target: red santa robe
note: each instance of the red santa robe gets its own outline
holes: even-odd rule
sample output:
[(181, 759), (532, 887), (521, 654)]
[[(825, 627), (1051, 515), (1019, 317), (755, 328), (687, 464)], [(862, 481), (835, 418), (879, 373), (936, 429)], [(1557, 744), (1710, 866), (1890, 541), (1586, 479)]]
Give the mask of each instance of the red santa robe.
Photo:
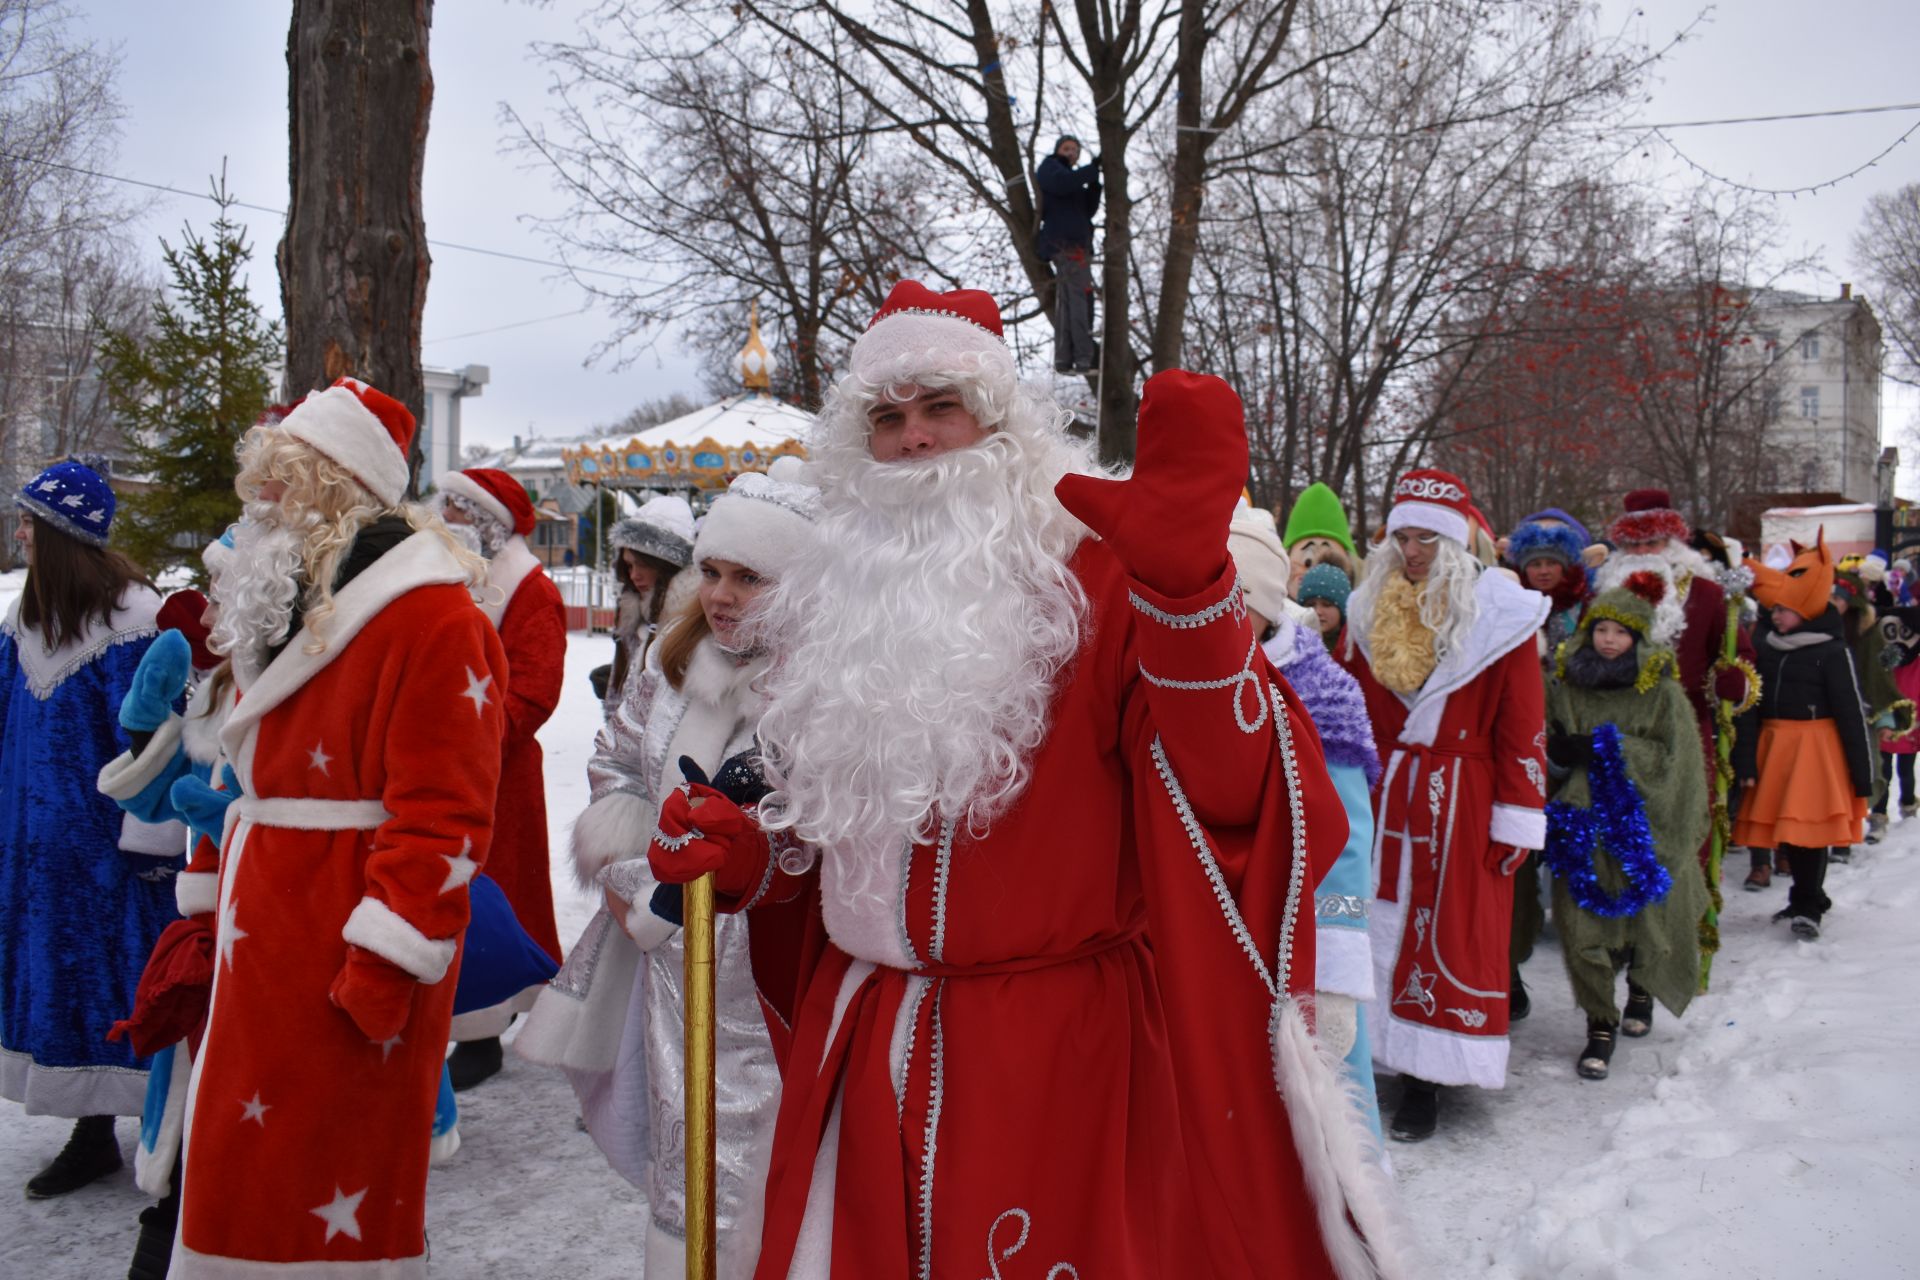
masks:
[(759, 1267), (760, 1279), (1081, 1275), (1106, 1280), (1177, 1276), (1316, 1277), (1373, 1273), (1352, 1226), (1379, 1227), (1354, 1111), (1336, 1091), (1329, 1060), (1316, 1058), (1294, 999), (1310, 992), (1314, 974), (1311, 888), (1340, 853), (1348, 828), (1309, 719), (1260, 651), (1230, 577), (1190, 600), (1166, 601), (1128, 579), (1105, 544), (1084, 542), (1070, 563), (1091, 601), (1081, 650), (1064, 670), (1027, 790), (982, 836), (953, 828), (879, 867), (870, 893), (849, 896), (836, 855), (795, 881), (771, 869), (753, 912), (753, 947), (784, 1069)]
[[(307, 654), (301, 633), (255, 678), (242, 678), (240, 699), (220, 734), (244, 796), (229, 808), (216, 889), (215, 912), (217, 955), (209, 1015), (191, 1079), (181, 1217), (171, 1274), (178, 1280), (297, 1274), (303, 1277), (424, 1277), (424, 1215), (431, 1121), (446, 1045), (469, 882), (488, 854), (500, 758), (490, 747), (504, 732), (505, 659), (499, 640), (467, 590), (462, 569), (438, 533), (421, 531), (395, 546), (337, 592), (323, 653)], [(408, 1021), (397, 1037), (372, 1043), (328, 996), (352, 942), (416, 979)], [(205, 840), (189, 871), (204, 876), (217, 859)]]
[(1375, 1062), (1433, 1083), (1502, 1088), (1507, 1060), (1509, 950), (1514, 872), (1521, 860), (1510, 853), (1544, 846), (1546, 785), (1544, 686), (1535, 638), (1551, 603), (1499, 572), (1487, 571), (1476, 582), (1478, 617), (1467, 644), (1439, 664), (1413, 695), (1396, 695), (1373, 677), (1367, 635), (1355, 633), (1358, 655), (1340, 655), (1367, 695), (1377, 741), (1389, 754), (1376, 794), (1375, 899), (1369, 917), (1376, 971), (1375, 998), (1368, 1010)]
[[(504, 703), (507, 731), (503, 749), (492, 845), (487, 858), (487, 875), (500, 885), (520, 924), (557, 963), (561, 958), (551, 887), (542, 749), (535, 735), (558, 707), (563, 681), (566, 640), (565, 607), (559, 592), (521, 535), (510, 536), (491, 561), (487, 586), (480, 594), (481, 609), (496, 626), (509, 665)], [(482, 1017), (494, 1011), (487, 1010), (468, 1017)], [(530, 1008), (531, 999), (515, 1007)]]

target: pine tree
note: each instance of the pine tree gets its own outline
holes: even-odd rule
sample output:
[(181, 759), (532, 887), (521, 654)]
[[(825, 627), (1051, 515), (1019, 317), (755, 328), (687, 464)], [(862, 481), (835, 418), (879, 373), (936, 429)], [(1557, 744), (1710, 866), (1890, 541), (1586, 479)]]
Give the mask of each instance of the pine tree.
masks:
[(229, 216), (234, 202), (221, 178), (212, 195), (220, 209), (207, 238), (188, 225), (178, 249), (162, 238), (163, 259), (172, 283), (158, 296), (146, 337), (115, 333), (103, 344), (102, 377), (132, 451), (134, 470), (153, 487), (127, 497), (116, 541), (150, 572), (185, 563), (204, 586), (200, 551), (241, 514), (234, 488), (238, 439), (270, 407), (270, 368), (282, 355), (279, 323), (268, 321), (250, 295), (242, 273), (252, 253), (243, 228)]

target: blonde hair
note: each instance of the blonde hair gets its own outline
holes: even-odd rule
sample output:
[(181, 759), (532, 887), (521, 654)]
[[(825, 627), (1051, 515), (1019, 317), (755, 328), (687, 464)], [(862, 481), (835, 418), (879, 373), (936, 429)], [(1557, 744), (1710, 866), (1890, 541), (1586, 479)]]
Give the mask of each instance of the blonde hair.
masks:
[(678, 691), (683, 687), (686, 672), (693, 656), (701, 641), (711, 634), (711, 627), (698, 594), (694, 592), (681, 606), (672, 619), (665, 623), (659, 646), (661, 670), (671, 687)]
[(364, 527), (385, 516), (398, 515), (415, 531), (435, 532), (465, 571), (469, 588), (478, 591), (487, 582), (488, 564), (458, 540), (435, 512), (415, 502), (385, 507), (351, 472), (305, 442), (272, 426), (256, 425), (242, 437), (237, 452), (239, 469), (235, 488), (244, 502), (258, 502), (262, 486), (278, 480), (286, 489), (279, 502), (281, 522), (300, 536), (302, 569), (306, 584), (302, 598), (302, 629), (308, 637), (302, 651), (315, 656), (326, 650), (326, 628), (335, 607), (332, 584), (341, 560)]

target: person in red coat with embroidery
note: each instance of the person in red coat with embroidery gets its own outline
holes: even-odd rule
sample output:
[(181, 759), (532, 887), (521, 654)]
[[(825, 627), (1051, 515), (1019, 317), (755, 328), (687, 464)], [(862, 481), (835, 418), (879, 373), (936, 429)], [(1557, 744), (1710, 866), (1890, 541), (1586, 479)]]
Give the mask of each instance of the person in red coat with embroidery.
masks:
[[(480, 607), (498, 631), (509, 665), (504, 704), (507, 728), (487, 873), (503, 890), (518, 921), (557, 964), (562, 959), (551, 889), (542, 749), (535, 735), (558, 706), (563, 681), (566, 640), (565, 606), (559, 592), (525, 541), (535, 526), (535, 510), (524, 486), (510, 474), (496, 469), (476, 468), (451, 473), (442, 481), (441, 512), (458, 537), (488, 562), (488, 581), (480, 593)], [(457, 1016), (452, 1031), (458, 1044), (448, 1063), (455, 1090), (469, 1089), (500, 1070), (504, 1059), (499, 1037), (516, 1014), (530, 1009), (541, 988), (534, 987), (502, 1005)]]
[(1021, 385), (991, 297), (899, 284), (861, 338), (811, 437), (809, 476), (822, 490), (817, 539), (765, 595), (758, 616), (776, 644), (760, 738), (771, 793), (755, 813), (700, 785), (668, 797), (650, 857), (660, 879), (682, 881), (711, 868), (730, 903), (751, 902), (750, 933), (783, 1067), (758, 1277), (979, 1276), (1008, 1266), (1118, 1280), (1171, 1276), (1362, 1277), (1403, 1272), (1360, 1120), (1313, 1041), (1303, 1003), (1314, 983), (1311, 890), (1342, 850), (1347, 824), (1308, 716), (1258, 648), (1225, 545), (1249, 456), (1239, 401), (1220, 379), (1167, 370), (1146, 383), (1132, 478), (1103, 480), (1058, 408)]
[(1368, 559), (1362, 583), (1349, 600), (1349, 645), (1342, 660), (1368, 694), (1378, 744), (1389, 754), (1376, 795), (1375, 895), (1370, 916), (1377, 980), (1368, 1020), (1376, 1064), (1401, 1072), (1404, 1091), (1388, 1132), (1402, 1142), (1423, 1140), (1436, 1130), (1442, 1084), (1503, 1088), (1507, 1058), (1513, 873), (1546, 838), (1545, 694), (1535, 636), (1551, 607), (1546, 597), (1480, 565), (1469, 549), (1472, 502), (1464, 482), (1443, 470), (1415, 470), (1398, 481), (1387, 522), (1388, 538)]
[(430, 1136), (468, 907), (468, 885), (488, 855), (505, 722), (506, 659), (492, 625), (473, 601), (486, 570), (427, 509), (404, 503), (412, 415), (378, 390), (345, 378), (299, 404), (278, 426), (255, 426), (243, 440), (238, 488), (248, 507), (229, 573), (264, 568), (292, 589), (236, 592), (214, 627), (212, 646), (229, 657), (240, 695), (219, 736), (239, 783), (220, 851), (203, 840), (188, 871), (218, 877), (181, 905), (214, 931), (214, 974), (209, 1010), (188, 1093), (180, 1228), (171, 1271), (176, 1280), (282, 1275), (420, 1277), (426, 1274), (424, 1219)]

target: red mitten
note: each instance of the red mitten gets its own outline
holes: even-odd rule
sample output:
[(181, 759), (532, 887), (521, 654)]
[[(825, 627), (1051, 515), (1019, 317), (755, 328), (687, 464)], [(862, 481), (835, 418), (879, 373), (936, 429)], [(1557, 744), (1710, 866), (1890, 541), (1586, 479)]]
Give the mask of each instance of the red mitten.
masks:
[(1737, 667), (1729, 666), (1721, 669), (1716, 673), (1713, 683), (1714, 696), (1718, 699), (1738, 706), (1747, 697), (1748, 679), (1745, 673)]
[(159, 935), (136, 989), (135, 1006), (129, 1018), (115, 1023), (106, 1037), (112, 1042), (128, 1037), (136, 1054), (147, 1056), (190, 1037), (206, 1016), (214, 972), (215, 938), (209, 914), (174, 921)]
[(346, 1012), (369, 1040), (377, 1043), (388, 1041), (399, 1035), (410, 1016), (412, 999), (419, 984), (413, 976), (370, 950), (349, 943), (346, 961), (330, 988), (329, 997), (336, 1006)]
[(674, 790), (664, 803), (647, 857), (656, 879), (671, 884), (690, 882), (711, 871), (715, 876), (715, 891), (733, 897), (750, 891), (765, 874), (769, 852), (767, 841), (751, 814), (711, 786), (695, 783)]
[(1226, 537), (1234, 509), (1247, 481), (1249, 452), (1240, 400), (1227, 383), (1217, 377), (1167, 369), (1146, 381), (1139, 410), (1135, 466), (1130, 477), (1122, 482), (1072, 474), (1057, 483), (1055, 494), (1066, 508), (1109, 545), (1131, 576), (1163, 596), (1181, 600), (1206, 589), (1224, 573), (1227, 563)]
[(1497, 842), (1490, 845), (1488, 855), (1489, 869), (1503, 876), (1513, 876), (1533, 851), (1522, 847)]

